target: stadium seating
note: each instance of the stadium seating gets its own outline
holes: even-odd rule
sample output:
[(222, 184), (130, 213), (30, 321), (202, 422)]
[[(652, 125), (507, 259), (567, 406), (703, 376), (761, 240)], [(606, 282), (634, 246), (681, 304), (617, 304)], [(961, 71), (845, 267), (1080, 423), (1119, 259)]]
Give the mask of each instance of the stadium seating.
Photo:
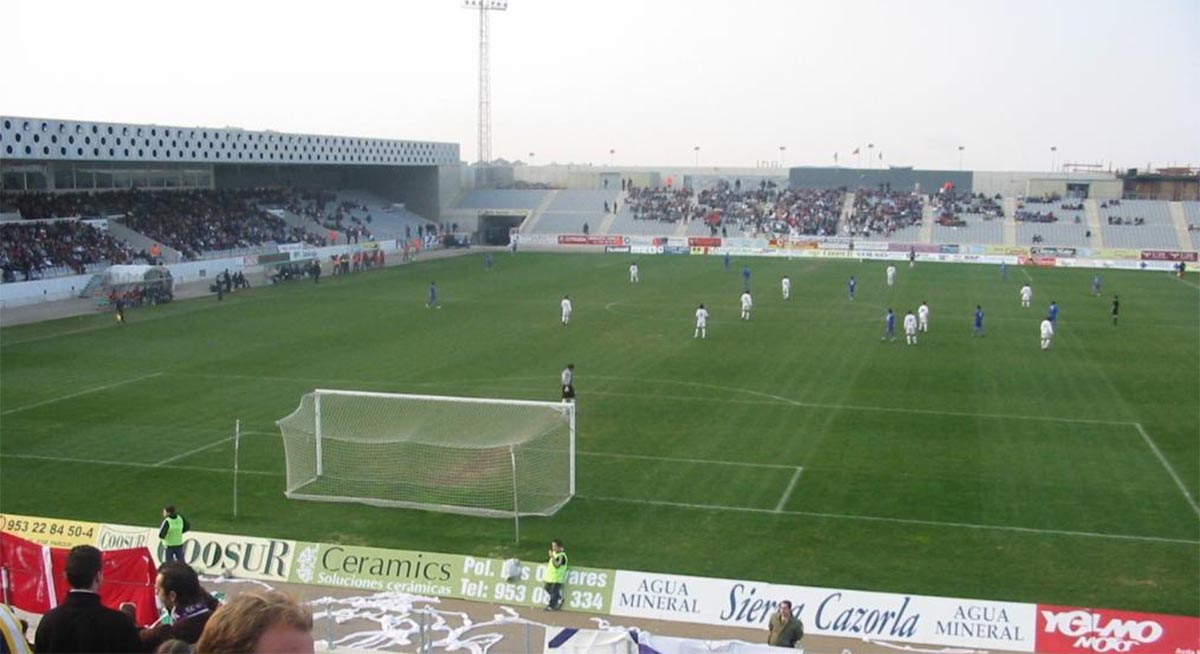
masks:
[(1200, 250), (1200, 202), (1181, 202), (1191, 242), (1192, 249)]
[(81, 221), (65, 219), (62, 220), (6, 222), (0, 225), (0, 266), (4, 283), (32, 279), (90, 273), (114, 263), (131, 263), (139, 256), (142, 261), (148, 257), (145, 253), (135, 253), (130, 246), (107, 233)]
[(590, 233), (598, 233), (603, 222), (613, 214), (605, 212), (605, 203), (611, 209), (613, 202), (618, 200), (621, 192), (614, 190), (562, 190), (554, 193), (546, 209), (528, 230), (532, 233), (580, 233), (584, 224), (588, 224)]
[[(1085, 247), (1089, 245), (1089, 240), (1086, 235), (1089, 227), (1085, 224), (1077, 224), (1059, 221), (1050, 223), (1028, 222), (1018, 222), (1016, 226), (1017, 244), (1024, 246), (1036, 246)], [(1034, 238), (1040, 236), (1040, 241)]]
[(1143, 249), (1159, 249), (1176, 250), (1180, 248), (1179, 237), (1174, 226), (1164, 225), (1111, 225), (1103, 224), (1101, 228), (1106, 246), (1116, 248)]
[(610, 207), (620, 194), (617, 190), (562, 190), (557, 193), (547, 207), (546, 212), (583, 212), (603, 215), (604, 205), (606, 202)]
[(677, 223), (654, 220), (635, 219), (632, 211), (625, 207), (621, 207), (618, 213), (614, 216), (614, 220), (607, 232), (611, 234), (664, 236), (673, 235), (678, 227)]
[(854, 214), (842, 223), (842, 235), (873, 240), (893, 240), (917, 243), (920, 239), (920, 226), (924, 208), (924, 199), (920, 196), (905, 192), (897, 192), (860, 189), (854, 193)]
[(590, 233), (597, 233), (605, 217), (601, 206), (601, 210), (593, 212), (571, 211), (566, 212), (560, 211), (545, 211), (528, 232), (533, 233), (582, 233), (584, 223), (588, 225)]
[(1074, 199), (1056, 199), (1048, 200), (1037, 198), (1029, 198), (1021, 197), (1016, 200), (1016, 213), (1011, 217), (1023, 222), (1059, 222), (1075, 224), (1087, 224), (1086, 212), (1082, 200)]
[(468, 191), (456, 204), (454, 208), (461, 209), (533, 210), (539, 207), (542, 203), (553, 191), (541, 190), (505, 190), (488, 189)]
[(352, 215), (368, 225), (373, 239), (410, 238), (416, 234), (418, 225), (425, 228), (436, 227), (435, 223), (387, 199), (362, 190), (339, 191), (336, 198), (339, 202), (357, 205), (358, 209), (352, 211)]
[(1133, 223), (1140, 219), (1144, 221), (1144, 225), (1173, 225), (1169, 210), (1169, 203), (1161, 201), (1133, 200), (1121, 200), (1117, 202), (1111, 201), (1100, 203), (1100, 217), (1103, 224), (1109, 224), (1110, 219), (1115, 220), (1119, 218), (1123, 224), (1128, 223)]
[(1170, 206), (1168, 202), (1141, 200), (1111, 200), (1100, 203), (1101, 228), (1105, 244), (1110, 247), (1137, 249), (1141, 248), (1174, 250), (1183, 247), (1190, 247), (1190, 243), (1180, 243), (1180, 238), (1170, 214)]
[(932, 232), (932, 242), (938, 244), (949, 244), (953, 243), (968, 244), (1004, 244), (1003, 220), (984, 220), (977, 214), (960, 214), (959, 217), (965, 221), (965, 225), (950, 227), (935, 223)]

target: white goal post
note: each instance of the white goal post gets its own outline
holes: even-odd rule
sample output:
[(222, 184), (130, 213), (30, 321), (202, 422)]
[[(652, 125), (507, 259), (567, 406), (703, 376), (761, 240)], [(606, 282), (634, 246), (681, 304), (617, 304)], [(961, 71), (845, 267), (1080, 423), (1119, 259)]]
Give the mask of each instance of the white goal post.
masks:
[(574, 405), (550, 402), (318, 389), (304, 395), (296, 411), (277, 421), (284, 441), (287, 478), (285, 495), (291, 499), (359, 503), (491, 517), (552, 516), (574, 496), (576, 483), (575, 458), (576, 426)]

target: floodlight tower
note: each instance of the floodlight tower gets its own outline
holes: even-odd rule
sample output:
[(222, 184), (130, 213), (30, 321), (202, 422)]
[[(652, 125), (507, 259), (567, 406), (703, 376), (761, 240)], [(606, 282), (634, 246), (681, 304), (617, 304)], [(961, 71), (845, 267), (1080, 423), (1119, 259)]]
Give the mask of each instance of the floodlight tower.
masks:
[(491, 118), (490, 85), (489, 28), (489, 11), (506, 11), (508, 0), (462, 0), (462, 7), (466, 9), (477, 10), (479, 14), (479, 78), (478, 155), (479, 161), (484, 163), (491, 162)]

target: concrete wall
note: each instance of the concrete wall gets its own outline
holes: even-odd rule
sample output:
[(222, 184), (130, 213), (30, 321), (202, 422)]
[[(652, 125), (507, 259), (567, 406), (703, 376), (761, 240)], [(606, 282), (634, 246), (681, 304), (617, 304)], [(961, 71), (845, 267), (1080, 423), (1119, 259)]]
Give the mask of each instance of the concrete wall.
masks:
[(0, 307), (13, 307), (77, 298), (91, 279), (93, 275), (78, 275), (26, 282), (7, 283), (0, 285)]
[(666, 186), (668, 179), (676, 189), (684, 184), (685, 178), (708, 179), (722, 178), (732, 181), (739, 178), (771, 178), (781, 185), (787, 183), (787, 171), (783, 169), (736, 167), (668, 167), (642, 166), (595, 166), (551, 165), (547, 166), (518, 166), (513, 168), (514, 180), (520, 182), (544, 184), (558, 188), (577, 189), (601, 189), (604, 177), (610, 179), (609, 189), (620, 189), (620, 179), (632, 179), (635, 185), (643, 187)]
[(974, 171), (972, 174), (971, 191), (991, 196), (998, 194), (1004, 196), (1024, 196), (1043, 195), (1047, 192), (1053, 192), (1065, 196), (1067, 183), (1089, 183), (1089, 196), (1104, 199), (1121, 197), (1122, 190), (1119, 181), (1113, 175), (1104, 173), (1051, 173), (1031, 171)]
[(862, 169), (839, 167), (804, 167), (790, 169), (789, 182), (791, 186), (803, 188), (874, 188), (882, 184), (890, 184), (893, 191), (909, 191), (918, 190), (923, 193), (934, 192), (947, 182), (952, 182), (959, 190), (970, 190), (972, 184), (971, 173), (967, 171), (919, 170), (904, 168), (872, 169)]
[(1087, 197), (1101, 200), (1121, 198), (1123, 193), (1123, 184), (1121, 180), (1115, 179), (1088, 180), (1072, 179), (1044, 179), (1036, 178), (1028, 180), (1025, 192), (1015, 195), (1024, 195), (1032, 197), (1043, 197), (1051, 195), (1057, 195), (1064, 198), (1068, 196), (1068, 185), (1083, 184), (1087, 186)]

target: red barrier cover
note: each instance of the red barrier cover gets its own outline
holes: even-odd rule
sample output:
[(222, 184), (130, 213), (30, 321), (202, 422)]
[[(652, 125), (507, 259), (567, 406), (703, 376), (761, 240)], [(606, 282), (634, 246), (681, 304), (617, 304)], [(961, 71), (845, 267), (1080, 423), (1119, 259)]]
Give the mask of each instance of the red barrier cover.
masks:
[[(4, 532), (0, 532), (0, 565), (8, 571), (9, 586), (5, 589), (10, 603), (17, 608), (42, 615), (53, 608), (50, 598), (54, 596), (59, 604), (64, 601), (70, 589), (65, 573), (69, 549), (45, 547)], [(138, 548), (104, 551), (102, 555), (103, 578), (100, 590), (101, 603), (116, 610), (122, 602), (133, 602), (137, 607), (137, 624), (145, 626), (158, 619), (154, 589), (157, 570), (149, 548)], [(52, 573), (48, 581), (45, 567), (47, 553)]]

